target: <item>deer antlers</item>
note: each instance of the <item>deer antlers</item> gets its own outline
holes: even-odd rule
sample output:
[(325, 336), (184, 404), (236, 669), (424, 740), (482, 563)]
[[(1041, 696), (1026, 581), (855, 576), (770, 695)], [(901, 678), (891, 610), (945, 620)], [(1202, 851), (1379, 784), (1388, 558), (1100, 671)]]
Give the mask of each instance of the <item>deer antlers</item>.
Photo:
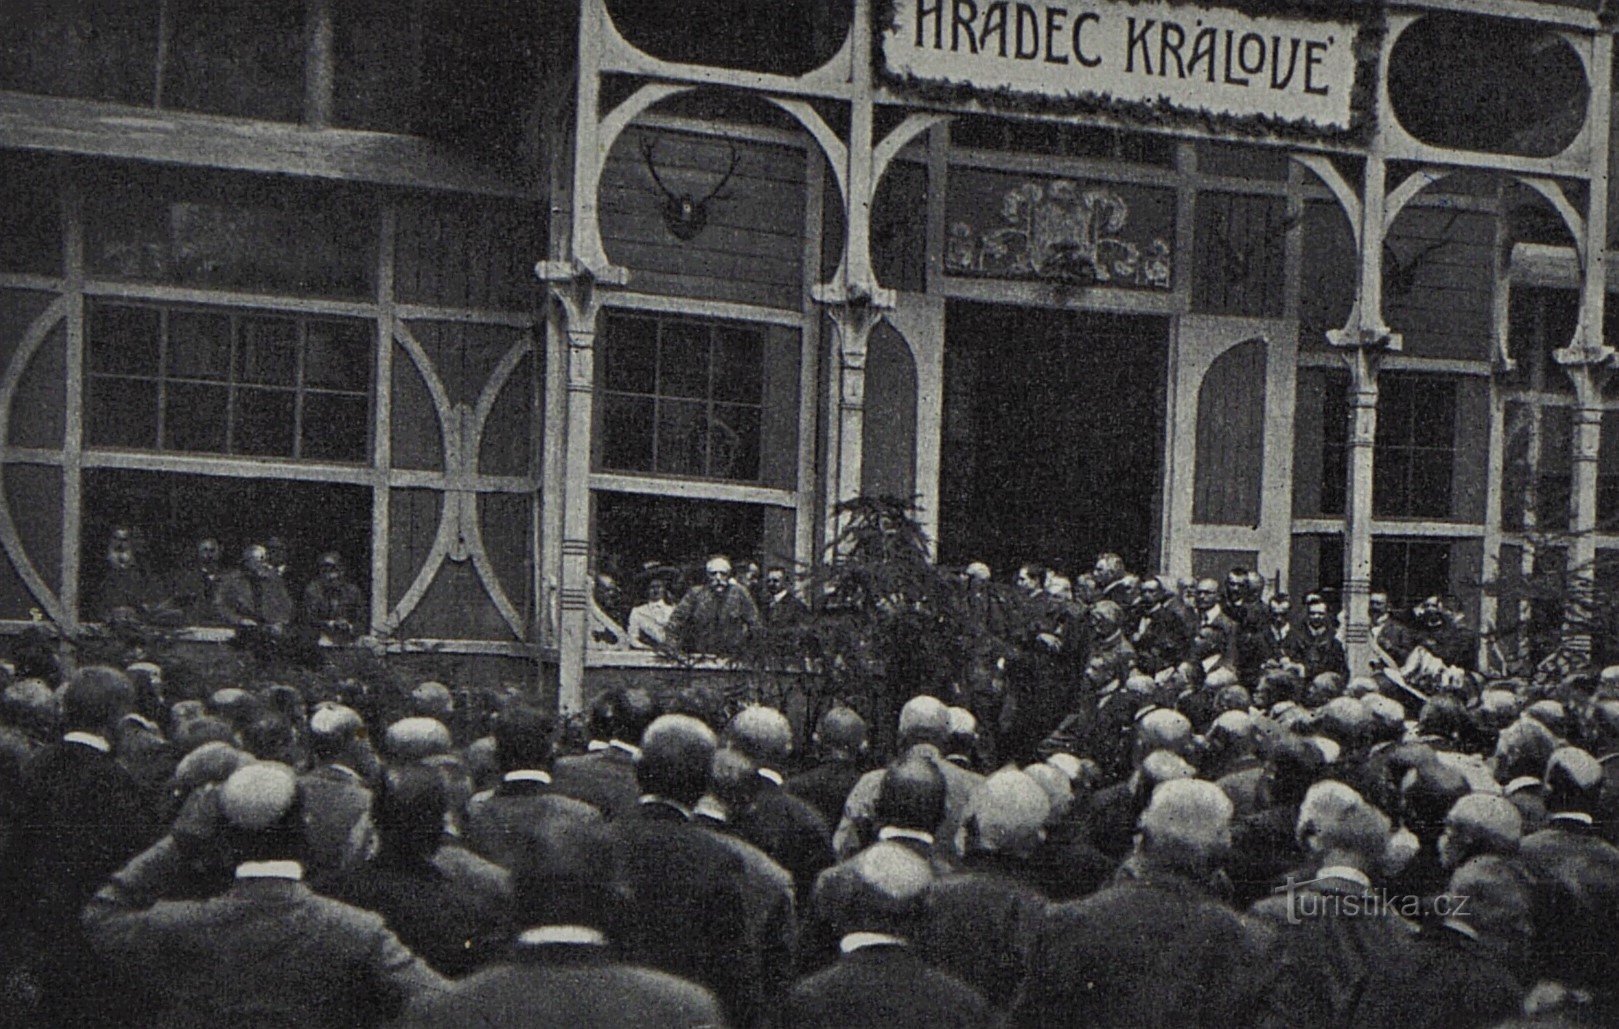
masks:
[(641, 140), (641, 150), (644, 162), (652, 180), (664, 197), (661, 207), (665, 225), (672, 234), (682, 241), (693, 239), (706, 227), (708, 216), (708, 204), (715, 199), (725, 199), (721, 192), (731, 180), (739, 163), (740, 154), (734, 146), (729, 146), (730, 160), (727, 169), (713, 189), (698, 200), (689, 193), (677, 194), (666, 185), (656, 168), (654, 154), (659, 141), (655, 136)]

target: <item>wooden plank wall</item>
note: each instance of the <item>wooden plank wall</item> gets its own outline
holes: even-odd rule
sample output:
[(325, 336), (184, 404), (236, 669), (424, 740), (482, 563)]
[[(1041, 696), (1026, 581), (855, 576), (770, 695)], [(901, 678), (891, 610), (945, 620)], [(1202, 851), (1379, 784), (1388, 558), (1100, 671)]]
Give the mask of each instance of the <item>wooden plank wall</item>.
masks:
[[(600, 201), (603, 240), (609, 258), (633, 270), (631, 287), (642, 292), (746, 303), (791, 310), (802, 309), (805, 183), (805, 156), (799, 149), (751, 141), (732, 141), (660, 129), (631, 127), (615, 143), (603, 172)], [(647, 169), (640, 145), (657, 140), (654, 160), (667, 189), (699, 200), (718, 185), (730, 162), (731, 146), (740, 155), (734, 174), (719, 196), (709, 202), (707, 227), (691, 241), (680, 241), (665, 226), (661, 212), (665, 199)]]
[(1216, 358), (1205, 373), (1198, 395), (1193, 520), (1200, 524), (1259, 526), (1264, 456), (1264, 432), (1266, 348), (1263, 341), (1256, 339), (1239, 343)]

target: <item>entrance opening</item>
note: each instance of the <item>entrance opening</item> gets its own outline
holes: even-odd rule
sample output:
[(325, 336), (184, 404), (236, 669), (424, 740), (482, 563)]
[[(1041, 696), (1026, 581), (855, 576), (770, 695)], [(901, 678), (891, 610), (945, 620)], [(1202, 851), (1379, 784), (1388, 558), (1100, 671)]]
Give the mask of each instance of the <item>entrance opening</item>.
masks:
[(1002, 578), (1030, 559), (1088, 572), (1099, 552), (1117, 551), (1132, 570), (1157, 569), (1169, 324), (1165, 318), (951, 301), (947, 309), (939, 557), (949, 565), (982, 559)]

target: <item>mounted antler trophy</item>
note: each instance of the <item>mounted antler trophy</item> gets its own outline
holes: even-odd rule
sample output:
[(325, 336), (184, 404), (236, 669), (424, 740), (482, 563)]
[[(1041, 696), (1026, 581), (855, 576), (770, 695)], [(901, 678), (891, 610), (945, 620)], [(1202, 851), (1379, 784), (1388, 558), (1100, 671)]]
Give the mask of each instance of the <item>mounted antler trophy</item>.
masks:
[(664, 197), (661, 208), (664, 223), (669, 232), (681, 241), (690, 241), (702, 232), (708, 223), (709, 211), (708, 206), (711, 201), (729, 199), (721, 192), (730, 181), (739, 161), (740, 155), (734, 146), (730, 146), (730, 162), (725, 172), (713, 189), (699, 199), (688, 193), (677, 194), (666, 185), (656, 167), (654, 156), (658, 141), (655, 137), (641, 141), (641, 149), (645, 164), (653, 182)]

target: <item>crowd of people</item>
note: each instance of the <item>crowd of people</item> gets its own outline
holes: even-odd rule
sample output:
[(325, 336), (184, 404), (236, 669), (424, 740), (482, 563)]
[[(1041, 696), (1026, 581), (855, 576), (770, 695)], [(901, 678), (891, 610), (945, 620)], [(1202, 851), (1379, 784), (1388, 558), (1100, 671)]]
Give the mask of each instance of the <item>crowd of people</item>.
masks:
[[(1377, 621), (1375, 675), (1350, 677), (1329, 604), (1311, 595), (1294, 625), (1290, 602), (1245, 570), (1188, 586), (1133, 576), (1108, 554), (1080, 584), (1027, 565), (1008, 589), (970, 565), (963, 586), (997, 645), (956, 685), (903, 698), (884, 734), (843, 703), (803, 726), (768, 705), (728, 706), (700, 686), (661, 694), (620, 686), (598, 696), (576, 741), (531, 697), (516, 693), (489, 711), (468, 712), (451, 686), (424, 681), (391, 706), (360, 693), (316, 698), (284, 685), (243, 684), (202, 696), (172, 696), (157, 664), (83, 667), (59, 682), (18, 678), (0, 694), (0, 973), (11, 1020), (33, 1025), (978, 1026), (1417, 1026), (1610, 1025), (1619, 1022), (1619, 729), (1619, 667), (1528, 682), (1479, 673), (1474, 637), (1438, 597)], [(710, 562), (711, 608), (694, 622), (723, 632), (732, 569)]]

